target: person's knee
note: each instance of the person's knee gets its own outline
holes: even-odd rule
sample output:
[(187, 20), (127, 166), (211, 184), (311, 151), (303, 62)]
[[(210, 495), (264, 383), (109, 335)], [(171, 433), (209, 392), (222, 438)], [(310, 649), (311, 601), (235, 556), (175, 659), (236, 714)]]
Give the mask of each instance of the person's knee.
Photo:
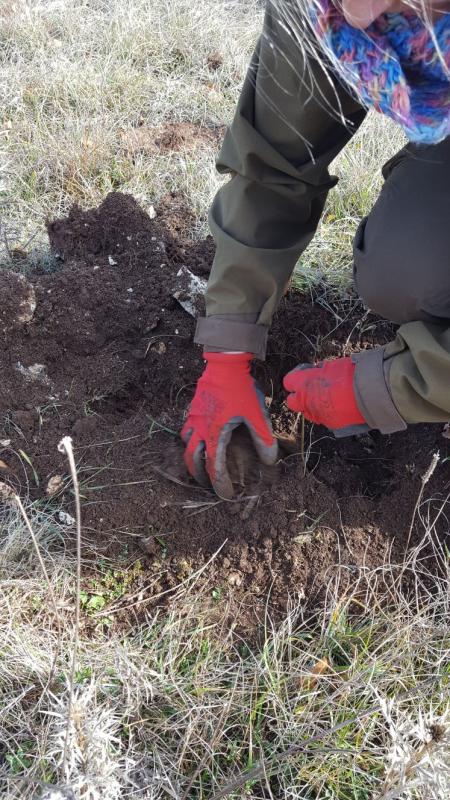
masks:
[(427, 264), (423, 262), (421, 255), (410, 243), (406, 229), (402, 237), (387, 224), (383, 227), (383, 231), (372, 231), (372, 227), (378, 228), (378, 222), (370, 216), (361, 223), (354, 247), (354, 276), (356, 289), (364, 304), (370, 310), (395, 323), (400, 324), (425, 317), (424, 303), (427, 290)]
[(450, 189), (450, 140), (440, 145), (423, 149), (421, 159), (415, 154), (404, 159), (389, 177), (371, 213), (359, 226), (354, 243), (354, 272), (356, 288), (363, 301), (371, 310), (398, 324), (421, 319), (450, 319), (450, 231), (448, 194)]

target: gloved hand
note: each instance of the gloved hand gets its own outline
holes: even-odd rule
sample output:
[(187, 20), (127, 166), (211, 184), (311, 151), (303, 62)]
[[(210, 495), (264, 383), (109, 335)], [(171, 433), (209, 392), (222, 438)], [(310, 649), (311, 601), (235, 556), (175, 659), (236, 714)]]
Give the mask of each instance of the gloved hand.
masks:
[(312, 422), (323, 425), (333, 430), (337, 437), (366, 432), (369, 428), (357, 405), (353, 387), (355, 365), (350, 358), (341, 358), (320, 363), (315, 366), (306, 364), (299, 366), (287, 374), (284, 379), (284, 388), (290, 393), (287, 398), (286, 403), (291, 410), (303, 413), (306, 418)]
[(198, 383), (181, 435), (186, 445), (185, 462), (190, 473), (201, 483), (206, 483), (208, 476), (217, 494), (225, 499), (233, 496), (233, 486), (227, 470), (226, 451), (234, 429), (243, 423), (249, 431), (259, 457), (264, 464), (273, 464), (277, 457), (277, 443), (273, 436), (269, 418), (262, 395), (250, 373), (250, 363), (253, 357), (251, 353), (207, 353), (203, 355), (208, 364)]

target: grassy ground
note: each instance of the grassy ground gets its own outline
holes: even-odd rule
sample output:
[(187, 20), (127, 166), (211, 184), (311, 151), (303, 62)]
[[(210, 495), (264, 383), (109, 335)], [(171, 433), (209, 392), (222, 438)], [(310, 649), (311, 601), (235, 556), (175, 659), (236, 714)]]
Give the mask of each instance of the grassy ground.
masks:
[[(1, 247), (20, 245), (28, 250), (45, 241), (44, 218), (60, 214), (74, 202), (94, 206), (110, 191), (118, 188), (132, 193), (147, 207), (169, 190), (183, 191), (199, 217), (199, 232), (205, 233), (207, 210), (220, 181), (214, 169), (215, 141), (205, 142), (203, 147), (160, 155), (130, 146), (136, 129), (149, 129), (168, 120), (199, 123), (214, 127), (230, 121), (251, 53), (261, 26), (262, 10), (254, 0), (243, 3), (181, 0), (120, 0), (85, 2), (22, 0), (13, 5), (1, 3), (0, 152), (4, 170), (0, 186), (2, 230)], [(399, 146), (402, 136), (386, 122), (372, 119), (338, 161), (335, 169), (343, 178), (330, 200), (327, 214), (304, 265), (339, 276), (349, 264), (350, 243), (358, 218), (369, 209), (381, 181), (380, 166)], [(211, 56), (220, 55), (218, 68), (211, 69)]]
[[(69, 3), (64, 0), (37, 2), (23, 0), (13, 5), (1, 3), (2, 49), (0, 127), (3, 162), (7, 164), (2, 190), (4, 224), (12, 241), (26, 242), (28, 236), (41, 232), (46, 215), (59, 213), (75, 202), (93, 206), (110, 190), (118, 188), (131, 192), (146, 206), (170, 189), (185, 192), (200, 217), (204, 216), (217, 183), (213, 167), (215, 145), (190, 153), (172, 153), (161, 157), (128, 148), (129, 134), (139, 126), (152, 127), (166, 120), (201, 122), (213, 126), (229, 120), (256, 36), (261, 16), (254, 3), (192, 2), (188, 0), (119, 0)], [(213, 71), (208, 63), (208, 57), (219, 52), (224, 61)]]
[[(268, 617), (261, 641), (250, 647), (201, 609), (220, 602), (214, 586), (181, 591), (169, 615), (132, 616), (142, 576), (139, 562), (99, 563), (95, 583), (85, 577), (82, 563), (80, 630), (75, 638), (76, 564), (64, 549), (68, 531), (40, 507), (26, 506), (44, 564), (39, 563), (24, 517), (13, 500), (2, 505), (0, 521), (0, 796), (7, 798), (167, 798), (197, 800), (215, 797), (320, 800), (444, 800), (450, 793), (450, 752), (448, 582), (427, 576), (418, 546), (405, 566), (416, 590), (407, 599), (398, 588), (399, 573), (389, 566), (355, 578), (359, 607), (349, 597), (338, 599), (332, 584), (322, 618), (309, 620), (295, 604), (283, 624), (275, 628)], [(229, 121), (261, 19), (261, 8), (253, 2), (170, 0), (20, 0), (0, 5), (1, 90), (0, 141), (2, 165), (1, 206), (3, 262), (15, 245), (41, 258), (45, 216), (59, 214), (74, 202), (93, 206), (113, 188), (132, 192), (147, 208), (169, 189), (184, 191), (199, 218), (198, 233), (204, 232), (206, 211), (219, 180), (214, 171), (214, 143), (180, 153), (131, 152), (126, 143), (134, 129), (159, 125), (167, 120), (200, 122), (213, 127)], [(316, 239), (304, 257), (302, 272), (337, 283), (347, 280), (353, 231), (359, 218), (371, 207), (380, 183), (380, 164), (399, 147), (401, 136), (383, 121), (371, 118), (335, 166), (342, 179), (332, 196)], [(113, 612), (98, 616), (119, 601), (128, 610), (126, 623)], [(433, 524), (424, 506), (424, 542), (432, 539)], [(207, 57), (220, 53), (219, 69), (211, 71)], [(420, 607), (414, 598), (426, 585), (428, 599)], [(391, 588), (384, 599), (379, 587), (385, 578)], [(76, 639), (78, 654), (72, 681), (71, 667)]]

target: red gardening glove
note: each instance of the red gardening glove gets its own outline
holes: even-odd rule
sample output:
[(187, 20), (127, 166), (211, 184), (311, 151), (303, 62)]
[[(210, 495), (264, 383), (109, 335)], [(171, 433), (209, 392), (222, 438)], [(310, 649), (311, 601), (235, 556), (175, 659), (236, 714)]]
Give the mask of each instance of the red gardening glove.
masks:
[(306, 418), (312, 422), (328, 427), (338, 436), (345, 436), (363, 432), (369, 430), (368, 426), (357, 405), (353, 387), (355, 365), (350, 358), (341, 358), (320, 363), (316, 366), (310, 365), (301, 365), (287, 374), (284, 379), (284, 388), (290, 393), (287, 398), (286, 403), (291, 410), (303, 413)]
[(277, 457), (277, 443), (273, 436), (269, 418), (262, 395), (250, 373), (250, 363), (253, 357), (251, 353), (207, 353), (203, 355), (208, 364), (198, 383), (181, 435), (187, 446), (185, 452), (185, 462), (190, 473), (201, 483), (207, 481), (205, 470), (217, 494), (227, 499), (233, 496), (232, 482), (227, 471), (226, 452), (233, 430), (241, 424), (245, 424), (250, 433), (259, 457), (264, 464), (273, 464)]

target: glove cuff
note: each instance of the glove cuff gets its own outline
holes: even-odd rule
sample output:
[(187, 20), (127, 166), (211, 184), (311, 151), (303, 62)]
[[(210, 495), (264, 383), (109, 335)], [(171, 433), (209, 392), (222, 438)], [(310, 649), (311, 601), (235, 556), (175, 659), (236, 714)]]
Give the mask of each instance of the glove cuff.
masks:
[(206, 352), (202, 355), (208, 364), (228, 365), (249, 364), (254, 357), (252, 353), (248, 352), (238, 353), (210, 352)]

